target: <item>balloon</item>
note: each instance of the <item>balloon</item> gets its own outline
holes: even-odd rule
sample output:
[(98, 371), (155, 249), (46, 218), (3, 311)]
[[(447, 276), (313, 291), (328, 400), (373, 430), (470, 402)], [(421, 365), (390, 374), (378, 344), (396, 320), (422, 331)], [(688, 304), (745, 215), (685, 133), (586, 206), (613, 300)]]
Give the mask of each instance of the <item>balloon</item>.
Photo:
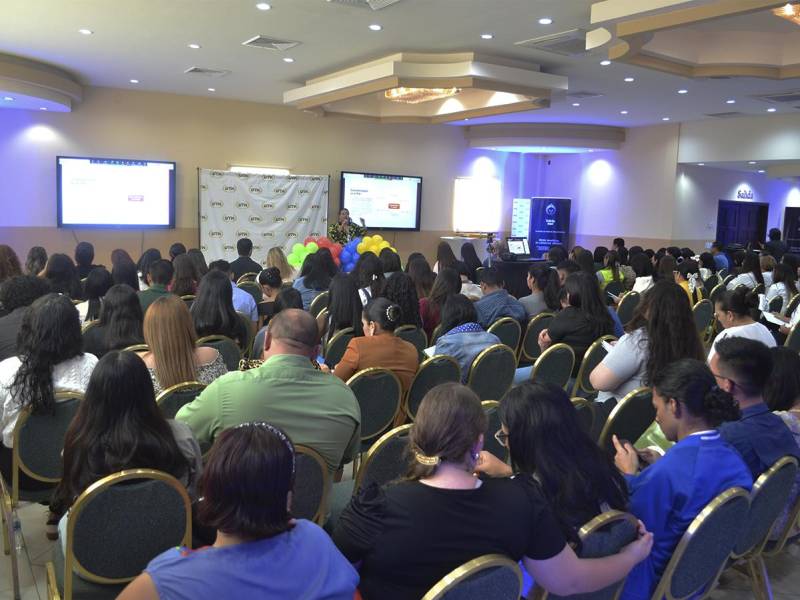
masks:
[(292, 248), (292, 253), (296, 253), (304, 248), (304, 245), (298, 242), (299, 243), (295, 243)]
[(390, 250), (395, 253), (397, 253), (397, 252), (396, 248), (392, 247), (390, 247)]
[(303, 244), (307, 244), (310, 242), (315, 241), (315, 239), (313, 236), (309, 236), (305, 238)]
[(294, 267), (300, 267), (302, 263), (302, 259), (298, 256), (292, 253), (287, 258), (287, 260), (290, 265)]
[(375, 242), (379, 244), (380, 242), (384, 241), (382, 236), (378, 234), (374, 235), (372, 237), (373, 242)]
[(352, 255), (348, 250), (343, 250), (338, 256), (334, 253), (334, 258), (338, 258), (341, 260), (345, 263), (350, 262)]
[(336, 265), (339, 266), (341, 265), (341, 262), (339, 258), (338, 257), (334, 257), (333, 259)]
[(331, 252), (334, 257), (339, 257), (343, 250), (342, 249), (341, 245), (337, 244), (332, 244), (329, 248)]
[(368, 248), (366, 243), (362, 241), (362, 242), (358, 244), (357, 249), (358, 254), (362, 254), (367, 251)]
[(317, 243), (312, 241), (308, 243), (305, 247), (305, 248), (308, 252), (309, 253), (313, 253), (319, 250), (319, 247)]
[(378, 248), (381, 250), (385, 248), (390, 248), (390, 243), (384, 240), (379, 243)]
[(368, 249), (371, 253), (378, 254), (379, 252), (379, 248), (377, 244), (377, 243), (372, 242), (374, 243), (371, 243)]

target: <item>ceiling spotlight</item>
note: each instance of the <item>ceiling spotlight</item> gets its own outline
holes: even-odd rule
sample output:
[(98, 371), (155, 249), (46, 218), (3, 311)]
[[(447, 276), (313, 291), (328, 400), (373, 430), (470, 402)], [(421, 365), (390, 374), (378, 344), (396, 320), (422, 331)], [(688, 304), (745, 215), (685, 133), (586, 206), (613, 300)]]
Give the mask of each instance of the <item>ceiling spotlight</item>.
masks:
[(769, 107), (771, 108), (767, 108), (766, 111), (772, 113), (777, 111), (777, 109), (773, 107)]
[(748, 163), (749, 165), (753, 165), (757, 164), (757, 161), (748, 161)]
[(283, 60), (286, 63), (292, 63), (296, 60), (290, 57), (284, 57)]
[(188, 47), (192, 49), (200, 49), (201, 47), (199, 44), (195, 43), (192, 43), (188, 44)]
[(382, 26), (378, 24), (371, 24), (370, 26), (369, 24), (369, 29), (373, 31), (380, 31), (382, 30)]
[(761, 174), (765, 173), (765, 170), (764, 169), (760, 169), (757, 171), (760, 175)]
[(260, 2), (255, 5), (258, 10), (266, 11), (271, 9), (271, 5), (265, 2)]
[(621, 110), (620, 113), (622, 115), (627, 115), (629, 111), (627, 110)]
[(608, 66), (612, 63), (611, 62), (610, 60), (604, 60), (600, 62), (601, 67), (602, 66)]
[(40, 107), (40, 110), (42, 111), (46, 111), (49, 109), (46, 107)]
[(210, 87), (206, 89), (210, 92), (215, 92), (216, 90), (215, 88), (211, 87)]
[(130, 79), (129, 82), (133, 84), (138, 84), (139, 82), (139, 80), (137, 79)]
[(677, 91), (677, 93), (683, 95), (688, 93), (688, 90), (686, 89), (681, 89)]
[(670, 121), (670, 117), (662, 117), (662, 121)]
[(553, 19), (548, 17), (543, 17), (538, 20), (539, 25), (550, 25), (553, 23)]
[(84, 28), (80, 29), (79, 28), (78, 32), (83, 35), (92, 35), (94, 32), (92, 30)]
[(493, 39), (494, 35), (489, 33), (485, 33), (480, 35), (481, 39), (488, 40), (489, 40)]
[(624, 81), (630, 83), (635, 81), (634, 77), (626, 77), (625, 76)]
[(736, 102), (736, 100), (734, 99), (728, 99), (727, 101), (726, 99), (726, 104), (735, 104)]
[(581, 103), (575, 102), (571, 104), (573, 105), (571, 106), (575, 107), (579, 107)]
[(6, 96), (2, 99), (5, 101), (13, 101), (14, 99), (15, 98), (8, 96)]

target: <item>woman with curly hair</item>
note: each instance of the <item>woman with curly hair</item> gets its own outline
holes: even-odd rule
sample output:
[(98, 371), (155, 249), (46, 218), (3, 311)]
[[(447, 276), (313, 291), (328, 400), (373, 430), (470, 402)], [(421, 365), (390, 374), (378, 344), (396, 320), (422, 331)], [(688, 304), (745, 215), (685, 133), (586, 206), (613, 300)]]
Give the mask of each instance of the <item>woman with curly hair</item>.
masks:
[(0, 283), (15, 276), (22, 274), (20, 262), (14, 250), (9, 246), (4, 244), (0, 244)]
[(398, 326), (412, 325), (421, 329), (422, 325), (419, 310), (419, 301), (414, 283), (410, 276), (401, 272), (395, 272), (392, 276), (388, 278), (384, 286), (381, 296), (400, 306), (401, 312), (401, 318)]
[(38, 246), (33, 246), (29, 251), (26, 259), (25, 268), (26, 274), (37, 276), (43, 271), (46, 265), (48, 258), (45, 248)]

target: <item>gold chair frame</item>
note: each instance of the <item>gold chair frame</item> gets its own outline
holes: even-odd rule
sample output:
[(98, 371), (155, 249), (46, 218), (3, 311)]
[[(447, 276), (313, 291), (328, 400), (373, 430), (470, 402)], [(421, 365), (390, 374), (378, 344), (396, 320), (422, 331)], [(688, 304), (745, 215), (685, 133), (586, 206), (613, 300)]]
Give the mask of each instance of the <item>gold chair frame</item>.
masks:
[(347, 327), (336, 332), (328, 341), (325, 345), (324, 350), (324, 356), (326, 356), (329, 348), (334, 342), (347, 335), (354, 336), (354, 329), (351, 327)]
[[(359, 380), (378, 373), (388, 373), (396, 382), (398, 391), (397, 400), (397, 405), (391, 417), (378, 431), (383, 432), (391, 426), (401, 409), (403, 395), (402, 390), (402, 386), (398, 377), (391, 370), (378, 367), (370, 367), (359, 371), (349, 378), (346, 383), (352, 390), (352, 385)], [(361, 435), (360, 439), (362, 442), (367, 439), (374, 436), (365, 437)]]
[[(525, 341), (534, 324), (535, 323), (540, 320), (550, 319), (554, 317), (554, 313), (545, 311), (534, 316), (529, 319), (524, 333), (521, 338), (518, 362), (523, 358), (529, 362), (534, 363), (538, 357), (529, 356), (525, 351)], [(541, 351), (539, 355), (541, 357)]]
[(98, 325), (99, 325), (99, 319), (95, 319), (95, 320), (88, 321), (84, 323), (81, 327), (81, 335), (85, 335), (87, 331)]
[(794, 325), (790, 330), (789, 334), (788, 334), (784, 343), (784, 346), (788, 347), (792, 347), (789, 340), (793, 340), (795, 335), (796, 336), (800, 335), (800, 321)]
[(241, 312), (236, 311), (239, 318), (245, 326), (247, 335), (246, 342), (240, 347), (234, 340), (234, 342), (240, 350), (240, 358), (244, 358), (251, 350), (256, 333), (253, 321), (251, 321), (249, 316)]
[(389, 442), (393, 439), (409, 431), (413, 425), (406, 424), (394, 428), (384, 434), (376, 440), (364, 455), (354, 481), (353, 491), (353, 495), (356, 495), (361, 486), (366, 473), (366, 470), (374, 457)]
[(17, 599), (20, 598), (20, 590), (18, 560), (16, 548), (11, 548), (15, 541), (13, 523), (14, 516), (10, 494), (4, 478), (0, 474), (0, 514), (2, 517), (4, 554), (10, 556), (13, 598)]
[(249, 282), (256, 282), (256, 278), (258, 277), (258, 273), (252, 272), (245, 273), (237, 279), (236, 284), (237, 286), (242, 283)]
[(147, 352), (151, 350), (147, 344), (135, 344), (124, 348), (123, 347), (122, 351), (128, 351), (137, 353), (142, 352)]
[(517, 562), (501, 554), (488, 554), (473, 559), (458, 567), (446, 575), (438, 582), (423, 596), (422, 600), (440, 600), (450, 591), (463, 581), (480, 572), (491, 568), (500, 567), (509, 568), (517, 575), (520, 595), (523, 587), (522, 573)]
[(315, 450), (308, 446), (298, 444), (294, 446), (295, 450), (295, 454), (303, 454), (311, 457), (318, 465), (323, 475), (323, 493), (318, 507), (312, 521), (321, 527), (323, 525), (327, 514), (331, 485), (331, 477), (325, 459)]
[[(471, 388), (474, 381), (476, 367), (483, 361), (488, 354), (496, 352), (505, 352), (510, 353), (515, 365), (517, 364), (516, 354), (512, 351), (510, 347), (501, 343), (496, 344), (492, 344), (480, 352), (473, 361), (470, 367), (468, 375), (467, 386)], [(500, 394), (500, 398), (495, 398), (495, 400), (501, 399), (511, 388), (513, 384), (513, 376), (504, 392)]]
[(439, 337), (443, 334), (442, 326), (440, 322), (433, 330), (429, 342), (429, 343), (434, 346)]
[[(624, 396), (611, 411), (602, 429), (597, 442), (600, 447), (604, 449), (606, 442), (606, 437), (609, 436), (614, 419), (626, 404), (630, 403), (635, 396), (651, 391), (650, 387), (641, 387), (633, 390)], [(636, 443), (636, 440), (628, 440), (632, 443)], [(648, 426), (653, 424), (651, 422)]]
[(196, 295), (192, 294), (188, 294), (180, 296), (180, 299), (185, 302), (188, 301), (193, 301), (196, 299)]
[[(626, 298), (632, 298), (635, 297), (640, 298), (637, 302), (637, 307), (641, 300), (641, 293), (631, 290), (623, 293), (616, 308), (617, 315), (619, 313), (620, 309), (626, 301)], [(629, 299), (628, 302), (632, 301)], [(634, 311), (636, 308), (634, 306)]]
[(177, 392), (193, 389), (200, 389), (201, 391), (207, 387), (207, 385), (195, 380), (179, 383), (162, 390), (156, 397), (156, 404), (160, 406), (165, 398)]
[(431, 363), (439, 363), (443, 361), (449, 361), (455, 366), (460, 375), (460, 366), (456, 360), (452, 357), (447, 355), (435, 355), (428, 358), (421, 363), (410, 384), (408, 389), (404, 395), (402, 405), (403, 412), (413, 423), (415, 416), (410, 414), (408, 407), (408, 400), (412, 389), (417, 379), (425, 368), (430, 368)]
[(423, 335), (425, 340), (426, 348), (428, 343), (428, 338), (423, 328), (408, 324), (406, 325), (402, 325), (397, 327), (394, 331), (395, 337), (400, 332), (410, 331), (414, 331), (419, 330)]
[(320, 309), (315, 313), (315, 309), (319, 304), (323, 304), (323, 308), (327, 307), (327, 302), (329, 298), (329, 291), (323, 291), (314, 298), (310, 304), (308, 311), (312, 316), (316, 317), (322, 309)]
[(786, 310), (782, 313), (785, 315), (791, 317), (791, 313), (793, 313), (797, 308), (800, 303), (800, 292), (791, 297), (786, 307)]
[(234, 345), (239, 351), (240, 355), (240, 359), (244, 356), (245, 352), (233, 339), (227, 336), (219, 334), (211, 334), (213, 335), (204, 336), (200, 338), (196, 341), (195, 346), (198, 347), (204, 346), (208, 343), (217, 342), (228, 341)]
[(585, 373), (587, 362), (587, 357), (602, 348), (602, 342), (619, 341), (614, 335), (604, 335), (593, 342), (588, 348), (585, 353), (577, 374), (576, 380), (571, 393), (572, 398), (577, 396), (579, 391), (590, 394), (596, 391), (589, 382), (589, 387), (583, 386), (583, 379), (585, 375), (588, 383), (589, 374)]
[(558, 343), (552, 345), (541, 353), (534, 363), (530, 376), (529, 381), (535, 381), (537, 374), (542, 367), (543, 362), (549, 355), (565, 349), (569, 350), (572, 357), (572, 366), (570, 370), (570, 375), (562, 387), (566, 390), (569, 384), (569, 380), (571, 377), (572, 370), (574, 370), (575, 361), (576, 359), (574, 350), (568, 345), (564, 343)]
[(594, 402), (582, 397), (572, 397), (571, 402), (577, 413), (579, 408), (583, 407), (588, 408), (591, 414), (592, 418), (589, 429), (590, 430), (586, 433), (591, 436), (597, 416), (595, 410)]
[(523, 332), (519, 321), (511, 317), (503, 317), (490, 324), (489, 328), (487, 330), (488, 333), (495, 334), (496, 329), (507, 324), (515, 325), (518, 337), (516, 347), (511, 348), (516, 356), (523, 339), (522, 336)]

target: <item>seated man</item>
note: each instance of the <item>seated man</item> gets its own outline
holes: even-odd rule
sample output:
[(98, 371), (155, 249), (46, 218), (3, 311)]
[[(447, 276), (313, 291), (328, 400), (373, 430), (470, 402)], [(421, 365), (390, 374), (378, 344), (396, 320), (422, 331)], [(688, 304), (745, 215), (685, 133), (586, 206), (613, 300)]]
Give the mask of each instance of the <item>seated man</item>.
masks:
[(233, 280), (238, 281), (245, 273), (258, 273), (262, 270), (262, 266), (251, 258), (253, 248), (253, 244), (251, 240), (247, 238), (242, 238), (237, 241), (237, 246), (238, 258), (230, 264)]
[(146, 275), (145, 273), (145, 281), (149, 287), (145, 290), (137, 292), (143, 313), (146, 313), (148, 307), (159, 298), (168, 294), (167, 285), (171, 282), (174, 272), (172, 262), (162, 259), (152, 262)]
[[(256, 326), (258, 322), (258, 307), (252, 295), (246, 291), (240, 288), (231, 280), (233, 306), (236, 311), (248, 316), (252, 323), (253, 332), (255, 332)], [(209, 263), (209, 270), (216, 270), (225, 273), (230, 278), (232, 278), (231, 264), (227, 261), (223, 260), (217, 260)]]
[(754, 480), (771, 467), (776, 461), (784, 456), (792, 456), (800, 460), (800, 450), (791, 433), (780, 417), (772, 413), (763, 399), (763, 391), (772, 369), (772, 359), (768, 348), (762, 342), (738, 337), (729, 337), (716, 343), (716, 352), (709, 363), (720, 387), (734, 396), (741, 410), (741, 419), (721, 424), (720, 435), (740, 453), (750, 470)]
[(352, 391), (338, 378), (314, 368), (311, 361), (317, 356), (319, 334), (315, 319), (307, 312), (297, 309), (285, 309), (272, 318), (267, 329), (264, 344), (264, 362), (260, 367), (246, 371), (231, 372), (215, 380), (193, 401), (180, 409), (175, 418), (188, 424), (201, 444), (211, 444), (221, 431), (248, 421), (264, 421), (283, 429), (294, 443), (311, 447), (323, 456), (331, 473), (353, 459), (360, 445), (360, 408)]
[(482, 270), (480, 274), (480, 286), (484, 296), (475, 303), (479, 323), (484, 329), (488, 329), (491, 324), (503, 317), (511, 317), (521, 322), (526, 321), (526, 312), (523, 305), (503, 288), (504, 284), (502, 276), (495, 267), (489, 267)]

